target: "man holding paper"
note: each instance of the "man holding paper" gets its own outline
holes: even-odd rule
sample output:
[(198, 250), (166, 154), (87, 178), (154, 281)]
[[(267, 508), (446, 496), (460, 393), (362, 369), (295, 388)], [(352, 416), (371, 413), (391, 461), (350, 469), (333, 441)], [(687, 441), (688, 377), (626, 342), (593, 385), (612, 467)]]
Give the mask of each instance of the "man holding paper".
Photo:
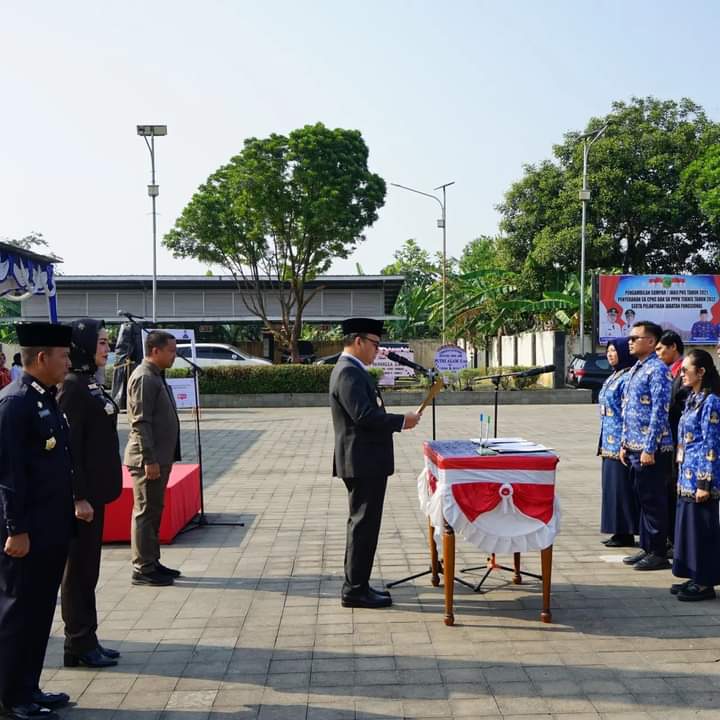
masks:
[(345, 578), (341, 601), (342, 607), (357, 607), (376, 608), (389, 606), (393, 603), (388, 592), (371, 589), (369, 582), (379, 535), (387, 479), (394, 471), (393, 433), (414, 428), (420, 420), (420, 413), (390, 414), (386, 412), (381, 395), (367, 368), (377, 356), (384, 322), (366, 318), (351, 318), (342, 323), (344, 349), (332, 373), (330, 381), (330, 401), (335, 437), (333, 475), (341, 477), (348, 491), (349, 507), (345, 559)]

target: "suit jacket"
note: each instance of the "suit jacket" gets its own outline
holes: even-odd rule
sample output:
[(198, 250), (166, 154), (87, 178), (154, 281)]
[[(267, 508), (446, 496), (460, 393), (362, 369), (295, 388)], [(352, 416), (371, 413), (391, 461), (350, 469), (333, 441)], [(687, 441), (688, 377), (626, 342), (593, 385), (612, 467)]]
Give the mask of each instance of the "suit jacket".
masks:
[(73, 480), (73, 492), (75, 500), (87, 499), (92, 505), (109, 503), (118, 498), (122, 490), (122, 470), (117, 429), (118, 407), (95, 379), (94, 375), (83, 373), (69, 373), (58, 395), (58, 405), (67, 417), (70, 429), (69, 438), (74, 467)]
[(673, 438), (674, 445), (677, 446), (678, 438), (678, 427), (681, 416), (685, 408), (686, 401), (690, 393), (690, 389), (682, 385), (683, 374), (679, 373), (673, 380), (671, 390), (669, 416), (669, 423)]
[(378, 388), (369, 373), (348, 357), (341, 355), (331, 374), (329, 390), (331, 410), (335, 436), (335, 445), (333, 463), (333, 475), (345, 478), (372, 477), (386, 477), (394, 473), (394, 458), (392, 433), (401, 431), (404, 420), (404, 415), (387, 413)]
[(173, 461), (180, 459), (179, 435), (179, 423), (174, 398), (161, 370), (153, 363), (145, 359), (133, 372), (128, 383), (127, 400), (127, 415), (131, 428), (124, 456), (124, 463), (130, 467), (141, 467), (147, 464), (171, 465)]
[(8, 536), (27, 532), (30, 536), (31, 550), (67, 544), (74, 533), (75, 523), (72, 489), (72, 463), (69, 445), (67, 424), (55, 401), (55, 389), (44, 386), (32, 376), (26, 373), (0, 392), (0, 548)]

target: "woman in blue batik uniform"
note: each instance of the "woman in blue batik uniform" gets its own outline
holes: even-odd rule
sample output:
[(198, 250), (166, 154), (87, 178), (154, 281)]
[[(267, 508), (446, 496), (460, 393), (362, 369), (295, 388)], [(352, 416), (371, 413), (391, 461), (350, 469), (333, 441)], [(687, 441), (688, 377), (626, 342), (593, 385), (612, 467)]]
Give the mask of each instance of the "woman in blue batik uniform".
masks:
[(602, 492), (601, 533), (610, 533), (612, 537), (602, 542), (608, 547), (634, 547), (634, 534), (638, 534), (639, 515), (640, 511), (637, 497), (629, 476), (629, 469), (619, 461), (619, 455), (622, 426), (622, 400), (628, 370), (634, 363), (634, 359), (630, 356), (628, 339), (624, 337), (611, 340), (607, 347), (607, 358), (614, 371), (605, 382), (599, 394), (599, 401), (601, 417), (601, 428), (598, 453), (602, 458)]
[(679, 423), (678, 440), (678, 495), (675, 531), (675, 547), (673, 574), (678, 577), (689, 578), (688, 582), (671, 585), (671, 592), (682, 601), (698, 601), (716, 597), (713, 585), (720, 584), (720, 522), (719, 518), (720, 474), (720, 377), (710, 354), (703, 350), (694, 349), (686, 356), (682, 363), (683, 384), (691, 390)]

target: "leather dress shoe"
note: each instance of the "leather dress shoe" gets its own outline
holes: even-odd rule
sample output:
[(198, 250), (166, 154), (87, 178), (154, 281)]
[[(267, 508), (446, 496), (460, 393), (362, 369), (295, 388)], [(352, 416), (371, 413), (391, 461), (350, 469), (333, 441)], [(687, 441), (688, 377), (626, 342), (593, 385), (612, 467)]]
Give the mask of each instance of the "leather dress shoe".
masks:
[(70, 700), (70, 696), (64, 692), (54, 693), (47, 693), (37, 689), (32, 696), (32, 702), (41, 706), (52, 709), (62, 707), (68, 704)]
[(131, 584), (136, 585), (143, 585), (161, 587), (173, 585), (174, 581), (173, 575), (164, 574), (157, 570), (153, 571), (148, 573), (144, 573), (136, 571), (132, 572)]
[(29, 703), (16, 705), (4, 710), (6, 716), (15, 720), (58, 720), (59, 715), (50, 709), (33, 702)]
[(107, 648), (99, 644), (97, 648), (101, 654), (108, 658), (113, 659), (118, 659), (121, 655), (119, 651), (109, 648)]
[(166, 575), (170, 577), (175, 578), (181, 577), (181, 571), (167, 567), (158, 562), (156, 566), (156, 572), (162, 575)]
[(604, 542), (605, 547), (634, 547), (635, 543), (634, 540), (634, 536), (629, 534), (615, 534)]
[(690, 580), (684, 581), (686, 582), (676, 584), (672, 584), (670, 588), (670, 593), (673, 595), (678, 595), (679, 592), (690, 585), (693, 582)]
[(641, 550), (637, 553), (623, 558), (622, 562), (627, 565), (634, 565), (642, 560), (646, 557), (647, 553), (645, 550)]
[(355, 595), (343, 595), (341, 599), (341, 604), (343, 607), (358, 608), (369, 608), (373, 609), (378, 608), (388, 607), (392, 605), (392, 598), (388, 595), (381, 595), (369, 589), (366, 593)]
[(669, 569), (671, 566), (667, 559), (664, 555), (656, 555), (649, 552), (646, 556), (634, 564), (633, 569), (637, 571), (649, 571)]
[(65, 651), (64, 655), (64, 667), (74, 667), (83, 666), (93, 668), (100, 668), (116, 666), (118, 664), (116, 659), (112, 659), (106, 656), (97, 648), (83, 654), (76, 654)]
[(710, 599), (714, 599), (716, 595), (714, 588), (711, 586), (707, 586), (702, 589), (695, 583), (691, 582), (688, 586), (679, 591), (677, 597), (678, 601), (687, 601), (685, 602), (700, 601)]
[(370, 586), (369, 585), (369, 589), (371, 592), (381, 596), (387, 597), (391, 596), (389, 591), (385, 590), (379, 590)]

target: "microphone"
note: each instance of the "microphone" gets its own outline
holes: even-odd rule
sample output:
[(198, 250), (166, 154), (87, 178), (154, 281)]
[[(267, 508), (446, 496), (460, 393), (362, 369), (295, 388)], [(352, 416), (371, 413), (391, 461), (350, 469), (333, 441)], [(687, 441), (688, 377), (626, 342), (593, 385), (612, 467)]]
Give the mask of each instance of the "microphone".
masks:
[(553, 372), (556, 370), (556, 366), (553, 364), (544, 366), (533, 368), (515, 373), (513, 373), (513, 376), (518, 377), (532, 377), (543, 374)]
[(385, 357), (394, 362), (412, 369), (416, 372), (427, 375), (429, 374), (429, 370), (426, 368), (408, 359), (403, 356), (391, 351), (385, 353)]
[(146, 319), (142, 316), (138, 316), (121, 309), (117, 311), (117, 316), (124, 317), (128, 319), (131, 323), (135, 320), (141, 320)]

